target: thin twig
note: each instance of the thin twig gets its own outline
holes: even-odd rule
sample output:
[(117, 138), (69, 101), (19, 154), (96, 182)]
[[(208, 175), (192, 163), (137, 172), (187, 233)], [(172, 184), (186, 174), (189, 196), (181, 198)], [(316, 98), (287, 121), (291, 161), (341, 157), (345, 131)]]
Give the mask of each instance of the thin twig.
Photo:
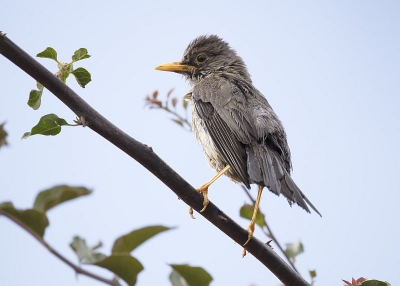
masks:
[[(187, 108), (185, 108), (185, 118), (176, 111), (176, 105), (177, 104), (173, 105), (175, 110), (170, 109), (168, 106), (168, 102), (170, 99), (168, 96), (165, 103), (165, 105), (159, 100), (155, 98), (150, 98), (148, 95), (145, 100), (150, 109), (161, 109), (171, 114), (178, 119), (176, 119), (176, 120), (182, 123), (181, 127), (188, 131), (192, 132), (192, 127), (187, 117)], [(187, 129), (185, 127), (186, 125)], [(173, 100), (172, 98), (171, 101)]]
[(30, 234), (41, 244), (53, 254), (66, 264), (72, 268), (76, 273), (80, 274), (85, 275), (109, 285), (116, 286), (121, 286), (117, 279), (107, 279), (90, 272), (76, 265), (65, 257), (60, 253), (52, 247), (40, 236), (28, 226), (8, 213), (0, 209), (0, 215), (3, 215), (18, 225)]
[(159, 107), (162, 109), (169, 113), (170, 113), (177, 117), (178, 119), (179, 120), (188, 127), (188, 131), (192, 131), (190, 122), (185, 118), (180, 115), (176, 112), (170, 109), (166, 106), (161, 106), (163, 107)]

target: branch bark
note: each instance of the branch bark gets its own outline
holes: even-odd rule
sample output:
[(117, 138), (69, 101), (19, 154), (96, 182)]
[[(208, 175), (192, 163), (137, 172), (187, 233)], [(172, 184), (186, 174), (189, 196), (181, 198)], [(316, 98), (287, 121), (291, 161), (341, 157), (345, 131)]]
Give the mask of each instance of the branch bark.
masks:
[[(114, 125), (94, 109), (66, 85), (14, 43), (10, 39), (0, 32), (0, 53), (44, 86), (72, 110), (79, 118), (82, 118), (88, 127), (103, 137), (130, 156), (147, 169), (173, 191), (179, 198), (199, 212), (202, 208), (203, 197), (195, 189), (153, 152), (152, 148), (132, 138)], [(308, 282), (304, 280), (301, 276), (288, 265), (268, 246), (256, 238), (252, 238), (246, 246), (247, 251), (255, 257), (262, 263), (285, 285), (305, 286), (309, 286)], [(241, 246), (247, 241), (247, 232), (212, 203), (210, 203), (205, 212), (199, 213)]]

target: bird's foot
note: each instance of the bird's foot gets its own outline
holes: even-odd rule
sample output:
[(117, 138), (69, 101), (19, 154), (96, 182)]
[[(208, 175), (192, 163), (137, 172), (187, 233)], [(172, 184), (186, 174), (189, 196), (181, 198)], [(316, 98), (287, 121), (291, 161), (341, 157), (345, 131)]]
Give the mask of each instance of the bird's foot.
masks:
[[(208, 189), (210, 185), (214, 183), (217, 179), (231, 169), (229, 165), (227, 165), (220, 171), (209, 181), (205, 183), (196, 190), (200, 192), (203, 194), (204, 201), (203, 199), (203, 207), (200, 211), (200, 212), (204, 212), (206, 209), (210, 201), (209, 202), (208, 195)], [(193, 209), (191, 208), (190, 207), (189, 212), (193, 219)]]
[[(203, 194), (203, 207), (200, 211), (200, 212), (204, 212), (206, 209), (210, 201), (209, 202), (208, 195), (208, 184), (205, 184), (196, 190)], [(192, 219), (195, 219), (194, 214), (193, 216), (194, 211), (192, 207), (189, 208), (189, 213)]]
[(193, 214), (194, 212), (192, 207), (189, 208), (189, 213), (192, 219), (196, 219)]
[(207, 186), (204, 185), (197, 189), (197, 190), (203, 194), (203, 207), (200, 211), (200, 212), (204, 212), (206, 209), (210, 201), (209, 202), (208, 195), (208, 186)]
[(251, 221), (251, 222), (247, 228), (248, 235), (248, 239), (247, 240), (244, 244), (243, 246), (246, 246), (253, 236), (253, 235), (255, 228), (255, 222)]
[[(252, 239), (255, 228), (255, 222), (253, 221), (252, 220), (247, 228), (248, 235), (248, 239), (246, 241), (243, 245), (243, 247), (244, 247), (246, 246), (251, 239)], [(242, 253), (242, 257), (244, 257), (247, 253), (246, 249), (244, 248), (243, 249)]]

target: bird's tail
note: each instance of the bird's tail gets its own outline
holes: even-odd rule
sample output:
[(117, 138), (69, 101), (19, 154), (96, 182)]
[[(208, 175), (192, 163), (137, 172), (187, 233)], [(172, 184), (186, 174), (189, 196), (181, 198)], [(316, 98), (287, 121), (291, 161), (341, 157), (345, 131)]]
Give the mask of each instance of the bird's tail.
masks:
[(283, 194), (288, 200), (289, 204), (296, 203), (310, 213), (309, 206), (317, 213), (322, 216), (314, 206), (296, 185), (286, 169), (284, 168), (279, 156), (276, 152), (269, 149), (264, 145), (256, 144), (248, 147), (247, 152), (248, 156), (247, 163), (248, 171), (250, 179), (250, 182), (265, 186), (272, 192), (278, 195)]

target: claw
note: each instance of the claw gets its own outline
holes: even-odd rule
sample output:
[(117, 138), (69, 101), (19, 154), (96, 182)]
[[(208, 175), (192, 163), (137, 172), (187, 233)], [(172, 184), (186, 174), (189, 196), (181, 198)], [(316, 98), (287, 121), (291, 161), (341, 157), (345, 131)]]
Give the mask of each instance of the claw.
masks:
[(209, 202), (208, 195), (208, 187), (204, 188), (200, 188), (197, 190), (203, 194), (204, 201), (203, 199), (203, 207), (200, 211), (200, 212), (204, 212), (206, 209), (210, 201)]
[(250, 223), (250, 224), (247, 229), (248, 234), (248, 238), (246, 242), (245, 242), (243, 246), (246, 246), (253, 236), (254, 230), (255, 230), (254, 225), (254, 223)]
[[(247, 240), (243, 245), (243, 247), (246, 246), (253, 236), (254, 231), (255, 227), (254, 229), (254, 223), (251, 222), (247, 229), (248, 234), (248, 238)], [(244, 247), (242, 253), (242, 258), (247, 255), (247, 251)]]
[(196, 219), (193, 214), (194, 212), (192, 207), (189, 208), (189, 213), (192, 219)]

